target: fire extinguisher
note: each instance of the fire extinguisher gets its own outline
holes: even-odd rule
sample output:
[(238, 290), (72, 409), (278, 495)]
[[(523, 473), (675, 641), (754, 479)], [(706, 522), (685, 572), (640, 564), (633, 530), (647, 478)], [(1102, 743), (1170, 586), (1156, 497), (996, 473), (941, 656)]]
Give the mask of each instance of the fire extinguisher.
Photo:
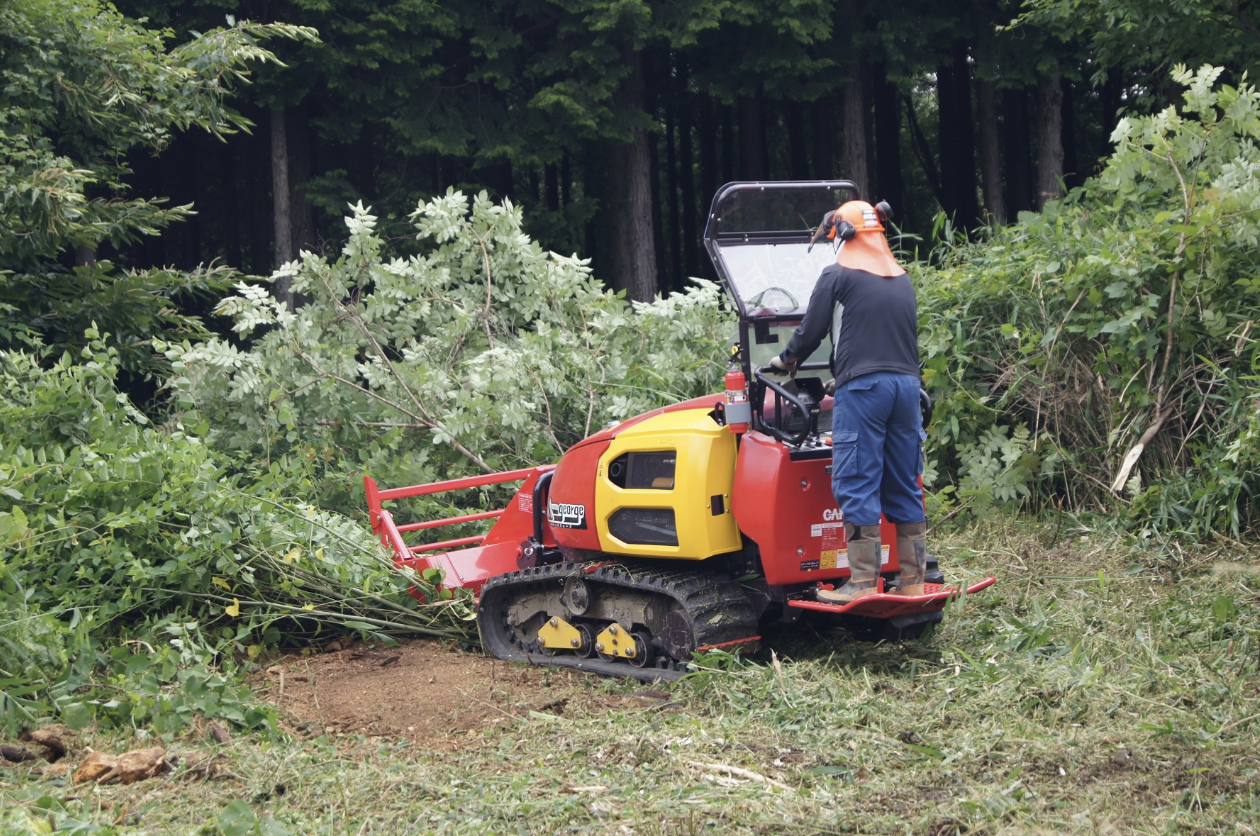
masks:
[(739, 435), (748, 432), (751, 416), (751, 406), (748, 399), (747, 385), (745, 376), (738, 364), (736, 357), (733, 356), (725, 377), (725, 397), (726, 401), (725, 410), (727, 425), (732, 433)]

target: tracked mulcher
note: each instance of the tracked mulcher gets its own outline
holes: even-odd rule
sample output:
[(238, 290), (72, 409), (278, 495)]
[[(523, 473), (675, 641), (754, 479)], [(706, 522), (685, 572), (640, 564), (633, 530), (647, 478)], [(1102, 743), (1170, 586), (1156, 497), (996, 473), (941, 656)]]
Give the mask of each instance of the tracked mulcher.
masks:
[[(813, 220), (858, 194), (849, 181), (729, 183), (714, 198), (705, 234), (706, 247), (740, 315), (725, 392), (668, 406), (610, 426), (575, 445), (554, 465), (394, 489), (380, 489), (370, 477), (365, 479), (373, 529), (392, 550), (398, 563), (439, 577), (442, 587), (470, 589), (478, 598), (477, 619), (484, 648), (498, 658), (646, 679), (674, 679), (686, 673), (696, 651), (749, 647), (773, 624), (791, 623), (807, 615), (833, 619), (856, 632), (887, 638), (914, 637), (941, 618), (945, 604), (963, 590), (948, 585), (931, 559), (923, 596), (874, 594), (840, 606), (815, 600), (816, 590), (841, 583), (849, 574), (843, 517), (831, 494), (831, 398), (823, 393), (827, 347), (801, 364), (796, 378), (780, 382), (768, 376), (768, 364), (800, 322), (818, 275), (835, 257), (830, 247), (810, 247)], [(514, 481), (522, 483), (504, 510), (398, 525), (383, 502)], [(491, 519), (497, 520), (485, 535), (412, 546), (404, 538), (408, 532)], [(895, 527), (881, 520), (883, 583), (899, 572)], [(995, 581), (988, 577), (965, 590), (976, 593)], [(924, 394), (925, 426), (932, 407)]]

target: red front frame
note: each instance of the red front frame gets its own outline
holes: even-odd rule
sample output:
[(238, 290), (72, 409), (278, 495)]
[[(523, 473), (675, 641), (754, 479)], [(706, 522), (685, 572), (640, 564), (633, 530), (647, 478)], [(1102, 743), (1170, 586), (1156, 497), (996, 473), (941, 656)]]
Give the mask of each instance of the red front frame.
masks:
[[(478, 595), (486, 580), (497, 575), (517, 570), (521, 543), (533, 534), (533, 490), (540, 476), (554, 469), (554, 464), (537, 467), (401, 488), (381, 490), (371, 477), (364, 477), (372, 529), (394, 556), (395, 563), (421, 572), (428, 568), (438, 569), (442, 574), (440, 585), (451, 589), (464, 588)], [(504, 510), (484, 512), (398, 526), (390, 512), (382, 507), (383, 502), (509, 482), (522, 480), (522, 484)], [(498, 520), (486, 534), (409, 547), (402, 533), (494, 518)], [(544, 540), (546, 545), (555, 545), (544, 516)], [(458, 548), (438, 554), (429, 553)]]

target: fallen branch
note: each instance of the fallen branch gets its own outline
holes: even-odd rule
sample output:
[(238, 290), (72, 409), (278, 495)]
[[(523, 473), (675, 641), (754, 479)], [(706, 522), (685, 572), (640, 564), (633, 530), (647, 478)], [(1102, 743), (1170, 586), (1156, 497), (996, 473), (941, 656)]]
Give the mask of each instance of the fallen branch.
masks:
[(1136, 464), (1146, 446), (1156, 435), (1173, 411), (1173, 405), (1169, 405), (1159, 412), (1154, 421), (1143, 434), (1138, 441), (1127, 453), (1117, 474), (1110, 487), (1111, 493), (1119, 493), (1128, 482), (1130, 472)]
[(792, 787), (752, 771), (737, 767), (723, 764), (712, 764), (687, 761), (688, 765), (699, 768), (763, 783), (788, 792), (794, 792)]

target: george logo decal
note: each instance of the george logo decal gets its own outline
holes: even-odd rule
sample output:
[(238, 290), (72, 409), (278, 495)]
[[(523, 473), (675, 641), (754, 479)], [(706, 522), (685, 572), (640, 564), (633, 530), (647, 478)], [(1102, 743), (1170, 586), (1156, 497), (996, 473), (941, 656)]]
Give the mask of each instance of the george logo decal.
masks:
[(550, 525), (556, 528), (577, 529), (587, 529), (585, 506), (580, 504), (560, 503), (549, 501), (548, 518)]

